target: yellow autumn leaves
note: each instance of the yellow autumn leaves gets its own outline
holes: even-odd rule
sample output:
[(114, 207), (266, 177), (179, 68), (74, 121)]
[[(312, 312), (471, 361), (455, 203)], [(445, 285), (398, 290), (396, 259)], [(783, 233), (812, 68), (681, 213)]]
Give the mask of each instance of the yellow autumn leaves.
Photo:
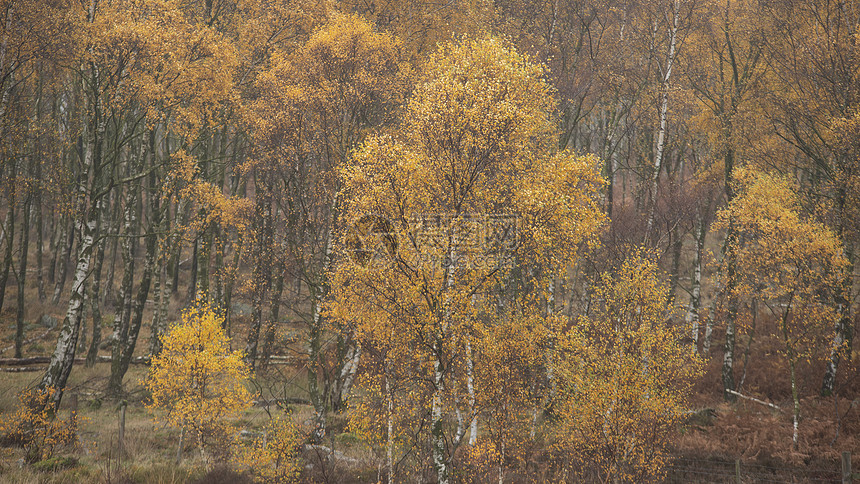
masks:
[(201, 445), (205, 436), (222, 434), (225, 418), (249, 407), (251, 402), (251, 395), (243, 384), (250, 374), (240, 351), (230, 351), (229, 342), (221, 326), (223, 319), (204, 303), (186, 310), (183, 316), (183, 323), (175, 325), (162, 339), (162, 351), (152, 359), (152, 367), (146, 384), (152, 393), (152, 407), (167, 410), (166, 421), (174, 426), (186, 428), (194, 432)]
[[(439, 482), (446, 482), (457, 462), (456, 448), (467, 440), (474, 445), (471, 457), (496, 468), (500, 480), (539, 432), (552, 434), (559, 447), (584, 462), (596, 463), (601, 475), (627, 480), (660, 476), (667, 440), (682, 412), (690, 380), (700, 370), (694, 356), (681, 346), (678, 330), (666, 324), (666, 289), (659, 284), (655, 265), (641, 257), (624, 265), (615, 279), (607, 275), (596, 298), (603, 304), (597, 314), (579, 320), (555, 312), (555, 285), (576, 262), (584, 244), (593, 241), (605, 221), (598, 199), (603, 186), (597, 157), (555, 150), (551, 114), (554, 107), (543, 69), (496, 38), (486, 37), (448, 44), (431, 58), (402, 118), (402, 131), (368, 139), (339, 173), (345, 197), (344, 218), (352, 224), (368, 214), (389, 221), (399, 252), (384, 263), (366, 265), (350, 263), (348, 236), (343, 237), (339, 262), (331, 276), (332, 298), (328, 314), (341, 324), (353, 327), (365, 355), (373, 359), (354, 399), (354, 427), (395, 460), (411, 448), (427, 449)], [(512, 264), (475, 264), (491, 235), (481, 232), (494, 213), (515, 219), (507, 247)], [(541, 427), (546, 411), (559, 416), (563, 423), (554, 431)], [(387, 469), (396, 481), (397, 468)]]
[(199, 302), (183, 313), (183, 320), (162, 337), (162, 351), (152, 359), (152, 367), (145, 383), (152, 394), (151, 408), (166, 411), (165, 419), (168, 424), (188, 430), (196, 437), (199, 450), (206, 457), (204, 450), (211, 447), (222, 453), (219, 458), (229, 458), (264, 482), (284, 482), (294, 478), (298, 470), (296, 463), (296, 445), (300, 437), (297, 427), (288, 415), (272, 418), (264, 428), (262, 436), (250, 442), (242, 442), (235, 436), (237, 430), (228, 428), (228, 419), (234, 418), (252, 405), (252, 396), (245, 386), (249, 377), (249, 371), (242, 352), (229, 350), (229, 341), (222, 328), (223, 318), (204, 302)]

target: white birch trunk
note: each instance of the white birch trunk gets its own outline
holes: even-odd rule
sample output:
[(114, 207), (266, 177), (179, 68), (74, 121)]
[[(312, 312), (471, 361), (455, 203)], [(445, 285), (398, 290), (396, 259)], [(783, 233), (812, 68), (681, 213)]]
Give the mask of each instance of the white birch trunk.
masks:
[(470, 340), (471, 338), (467, 335), (465, 339), (466, 345), (466, 358), (467, 388), (469, 400), (470, 429), (469, 442), (468, 440), (469, 445), (476, 445), (478, 434), (477, 417), (475, 411), (475, 404), (476, 400), (473, 374), (474, 366), (472, 351)]
[[(326, 408), (325, 395), (321, 394), (316, 374), (322, 336), (321, 320), (322, 316), (321, 312), (323, 293), (318, 289), (313, 301), (312, 324), (309, 340), (310, 351), (309, 378), (309, 391), (314, 409), (314, 415), (316, 426), (315, 437), (318, 441), (324, 436), (326, 425)], [(330, 209), (329, 224), (325, 243), (322, 275), (327, 274), (330, 268), (334, 226), (336, 219), (335, 215), (338, 205), (338, 194), (333, 199)]]
[(442, 425), (442, 414), (443, 408), (442, 397), (444, 390), (444, 374), (441, 363), (438, 359), (434, 363), (434, 391), (432, 399), (431, 414), (431, 442), (433, 463), (437, 473), (437, 480), (438, 484), (448, 484), (449, 480), (445, 440)]
[(58, 407), (73, 364), (79, 336), (83, 309), (86, 284), (97, 225), (97, 216), (94, 210), (90, 210), (91, 215), (84, 225), (84, 229), (70, 297), (65, 319), (49, 366), (39, 386), (44, 389), (49, 388), (55, 389), (54, 400), (54, 407)]
[(717, 301), (713, 300), (709, 308), (708, 319), (707, 317), (706, 324), (703, 339), (703, 347), (702, 351), (705, 358), (709, 358), (710, 354), (710, 349), (712, 340), (713, 326), (714, 321), (713, 316), (716, 309), (716, 302)]
[(676, 52), (678, 25), (678, 21), (680, 6), (679, 0), (674, 0), (673, 5), (672, 26), (669, 31), (669, 50), (666, 65), (661, 81), (661, 94), (659, 122), (659, 127), (657, 135), (655, 150), (654, 171), (652, 177), (648, 220), (645, 238), (650, 237), (656, 212), (657, 192), (659, 185), (659, 178), (665, 146), (665, 138), (667, 127), (667, 117), (670, 83)]
[(387, 374), (387, 370), (388, 362), (386, 362), (386, 374), (384, 377), (384, 381), (387, 397), (387, 404), (386, 415), (387, 431), (386, 436), (387, 440), (386, 445), (386, 453), (387, 481), (388, 484), (393, 484), (393, 448), (394, 444), (393, 431), (393, 393), (390, 387)]
[[(41, 391), (50, 388), (54, 389), (53, 406), (58, 409), (69, 376), (73, 365), (79, 336), (86, 290), (86, 280), (89, 274), (92, 253), (99, 228), (99, 203), (92, 197), (99, 186), (101, 165), (101, 146), (105, 125), (101, 115), (101, 101), (97, 91), (91, 99), (92, 111), (87, 123), (87, 139), (82, 170), (83, 174), (78, 189), (82, 198), (82, 203), (87, 209), (81, 217), (81, 238), (79, 246), (78, 257), (66, 314), (51, 361), (39, 385)], [(90, 65), (92, 86), (99, 86), (99, 72), (97, 67)], [(95, 1), (90, 8), (89, 21), (93, 20), (95, 9)], [(88, 191), (90, 196), (89, 204), (83, 203)]]
[(341, 370), (340, 375), (341, 384), (340, 391), (340, 401), (345, 402), (347, 400), (356, 376), (362, 352), (360, 343), (356, 342), (348, 349), (346, 361)]
[(701, 303), (701, 280), (705, 233), (704, 222), (702, 216), (698, 215), (696, 223), (695, 235), (696, 245), (696, 250), (694, 258), (694, 270), (690, 303), (686, 319), (688, 325), (691, 331), (692, 341), (692, 350), (694, 354), (698, 350), (699, 329), (699, 311)]
[(431, 444), (433, 461), (437, 474), (437, 484), (447, 484), (449, 480), (449, 469), (446, 452), (446, 445), (442, 417), (443, 412), (444, 376), (444, 363), (441, 359), (443, 342), (447, 335), (451, 322), (451, 292), (454, 285), (456, 262), (456, 251), (457, 245), (456, 234), (451, 234), (449, 239), (448, 258), (448, 266), (445, 270), (443, 285), (446, 291), (442, 324), (434, 346), (434, 351), (436, 358), (434, 365), (434, 391), (432, 399), (431, 416)]

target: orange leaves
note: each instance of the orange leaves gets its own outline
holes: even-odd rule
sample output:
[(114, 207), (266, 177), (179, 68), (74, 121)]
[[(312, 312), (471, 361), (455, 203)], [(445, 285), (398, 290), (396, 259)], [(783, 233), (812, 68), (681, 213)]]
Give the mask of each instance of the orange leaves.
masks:
[(822, 224), (802, 217), (800, 203), (793, 184), (786, 178), (750, 169), (738, 169), (735, 178), (738, 195), (727, 208), (720, 212), (720, 222), (724, 227), (732, 223), (744, 239), (736, 249), (737, 257), (736, 296), (744, 300), (756, 299), (762, 302), (783, 322), (785, 341), (788, 352), (808, 352), (823, 348), (821, 338), (832, 328), (837, 316), (831, 302), (842, 291), (848, 291), (843, 285), (843, 278), (849, 264), (843, 254), (842, 243), (833, 231)]
[(667, 456), (668, 440), (682, 416), (692, 381), (700, 373), (701, 363), (681, 342), (682, 328), (666, 322), (668, 316), (665, 306), (667, 287), (659, 282), (654, 263), (639, 255), (624, 263), (616, 275), (603, 274), (595, 295), (598, 305), (593, 316), (580, 320), (560, 346), (572, 355), (562, 366), (564, 386), (563, 404), (557, 406), (563, 418), (559, 436), (561, 447), (572, 451), (584, 466), (583, 472), (596, 472), (601, 480), (642, 482), (655, 479), (662, 475)]
[(478, 197), (497, 198), (511, 191), (504, 177), (496, 184), (487, 174), (510, 174), (521, 163), (529, 163), (534, 153), (550, 151), (551, 126), (548, 117), (554, 105), (551, 88), (542, 78), (543, 68), (503, 44), (502, 40), (487, 37), (475, 40), (470, 39), (444, 47), (432, 56), (426, 68), (425, 80), (416, 87), (405, 118), (408, 141), (431, 170), (433, 195), (448, 210), (491, 210), (485, 206), (476, 206)]
[(166, 421), (172, 425), (188, 428), (196, 432), (201, 442), (204, 435), (220, 434), (223, 430), (224, 419), (250, 406), (252, 396), (244, 386), (244, 382), (250, 374), (240, 351), (230, 351), (229, 342), (222, 328), (223, 319), (204, 302), (183, 312), (183, 322), (172, 327), (162, 338), (162, 352), (153, 358), (150, 373), (145, 383), (152, 394), (152, 408), (167, 410)]
[(298, 449), (302, 439), (301, 433), (289, 414), (273, 417), (264, 428), (264, 435), (250, 443), (242, 446), (237, 459), (239, 465), (248, 469), (260, 482), (277, 484), (295, 481), (299, 475), (300, 469), (297, 459)]
[(371, 128), (389, 121), (391, 111), (401, 103), (409, 83), (410, 68), (402, 59), (399, 41), (389, 34), (374, 31), (370, 23), (354, 15), (333, 13), (327, 22), (315, 31), (301, 48), (293, 52), (278, 51), (272, 55), (270, 68), (260, 74), (258, 85), (262, 94), (246, 112), (246, 121), (253, 128), (257, 142), (258, 161), (267, 160), (271, 164), (292, 164), (311, 153), (322, 159), (324, 168), (336, 166), (346, 159), (349, 153)]
[(18, 398), (19, 403), (15, 412), (4, 415), (0, 422), (0, 433), (6, 442), (14, 443), (21, 446), (25, 452), (25, 458), (28, 463), (32, 463), (52, 457), (56, 449), (66, 445), (74, 444), (77, 436), (77, 422), (74, 416), (66, 421), (58, 418), (53, 411), (52, 399), (56, 390), (50, 387), (44, 391), (32, 389), (22, 391)]
[(116, 110), (127, 108), (130, 103), (137, 102), (152, 123), (169, 120), (174, 131), (187, 138), (192, 138), (206, 121), (212, 119), (222, 104), (231, 101), (236, 58), (234, 46), (208, 26), (190, 21), (183, 12), (181, 4), (172, 0), (124, 0), (116, 2), (97, 2), (93, 11), (76, 10), (80, 38), (76, 39), (80, 58), (63, 60), (73, 65), (77, 62), (98, 72), (91, 78), (101, 85), (90, 87), (103, 96), (105, 104)]
[[(365, 352), (379, 358), (364, 382), (373, 388), (361, 397), (359, 425), (366, 426), (371, 439), (397, 441), (428, 427), (410, 419), (432, 407), (433, 457), (442, 480), (447, 472), (439, 442), (444, 438), (459, 445), (469, 420), (476, 417), (500, 446), (497, 457), (502, 461), (517, 455), (539, 408), (550, 399), (544, 375), (555, 362), (546, 353), (567, 322), (544, 312), (549, 295), (526, 288), (549, 286), (551, 277), (575, 262), (579, 244), (591, 238), (604, 221), (596, 196), (602, 186), (595, 157), (555, 151), (550, 116), (553, 107), (552, 90), (542, 78), (544, 70), (497, 39), (488, 37), (451, 44), (433, 55), (402, 119), (402, 129), (392, 135), (369, 137), (339, 171), (345, 200), (342, 218), (349, 225), (370, 217), (388, 222), (387, 229), (397, 242), (394, 256), (383, 254), (379, 263), (362, 264), (351, 259), (355, 235), (341, 234), (337, 264), (331, 276), (332, 298), (328, 315), (353, 326)], [(397, 414), (386, 417), (392, 427), (382, 430), (378, 413), (389, 401)], [(447, 429), (447, 416), (458, 414), (458, 430)]]
[(183, 190), (183, 194), (198, 204), (201, 217), (191, 222), (198, 227), (191, 227), (201, 230), (213, 224), (236, 229), (239, 233), (243, 234), (247, 231), (253, 208), (251, 201), (245, 198), (229, 197), (214, 185), (204, 181), (196, 180)]

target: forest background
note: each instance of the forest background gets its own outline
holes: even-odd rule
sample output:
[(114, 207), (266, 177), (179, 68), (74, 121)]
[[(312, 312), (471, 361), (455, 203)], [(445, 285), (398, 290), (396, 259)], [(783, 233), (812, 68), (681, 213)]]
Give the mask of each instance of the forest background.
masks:
[[(860, 362), (853, 336), (857, 325), (854, 269), (860, 233), (860, 13), (855, 1), (568, 0), (344, 1), (2, 0), (0, 11), (0, 318), (5, 419), (18, 408), (12, 394), (33, 386), (42, 394), (29, 407), (93, 417), (78, 433), (75, 464), (50, 479), (152, 479), (193, 480), (236, 453), (216, 437), (246, 429), (292, 439), (282, 455), (305, 463), (276, 479), (377, 481), (658, 479), (676, 472), (715, 469), (738, 458), (780, 479), (789, 468), (814, 481), (816, 469), (837, 469), (841, 453), (860, 451)], [(154, 389), (141, 379), (187, 307), (207, 308), (184, 318), (187, 323), (210, 310), (246, 369), (226, 373), (241, 377), (257, 404), (222, 428), (198, 428), (198, 439), (185, 439), (186, 464), (170, 466), (181, 431), (148, 422)], [(430, 214), (448, 216), (447, 243), (433, 260), (457, 260), (456, 224), (476, 215), (505, 214), (519, 218), (516, 263), (481, 270), (450, 264), (429, 279), (407, 263), (371, 270), (391, 234), (406, 248), (416, 218)], [(117, 404), (138, 416), (139, 447), (111, 453)], [(25, 482), (42, 478), (30, 465), (47, 455), (21, 454), (7, 434), (3, 468)], [(286, 408), (296, 427), (262, 430)]]

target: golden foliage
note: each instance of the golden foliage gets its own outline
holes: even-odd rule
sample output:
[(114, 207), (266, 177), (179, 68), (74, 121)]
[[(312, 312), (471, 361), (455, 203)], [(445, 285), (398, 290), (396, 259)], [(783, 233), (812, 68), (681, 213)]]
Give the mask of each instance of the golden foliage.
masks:
[(672, 324), (666, 309), (667, 287), (658, 280), (656, 263), (639, 254), (625, 262), (615, 275), (604, 274), (594, 296), (599, 303), (593, 315), (582, 319), (572, 327), (561, 347), (571, 352), (561, 368), (564, 380), (563, 405), (557, 405), (562, 421), (557, 435), (563, 449), (570, 450), (582, 465), (583, 478), (617, 482), (643, 482), (661, 478), (667, 463), (669, 439), (682, 417), (693, 380), (700, 374), (701, 363), (681, 341), (683, 328)]
[[(373, 357), (352, 424), (373, 443), (408, 449), (421, 432), (432, 431), (436, 442), (445, 437), (456, 448), (470, 419), (480, 417), (492, 439), (499, 444), (498, 455), (505, 467), (518, 454), (535, 407), (547, 401), (547, 387), (541, 384), (547, 348), (560, 324), (543, 314), (544, 291), (505, 293), (504, 284), (543, 287), (576, 261), (582, 243), (591, 239), (604, 221), (596, 196), (603, 182), (597, 172), (597, 158), (555, 151), (550, 114), (553, 108), (552, 91), (543, 79), (543, 69), (496, 38), (486, 37), (445, 45), (431, 58), (403, 116), (403, 129), (391, 135), (369, 137), (340, 172), (345, 198), (343, 217), (352, 226), (363, 227), (368, 218), (385, 221), (371, 238), (358, 244), (355, 230), (342, 232), (338, 252), (339, 262), (331, 276), (333, 298), (328, 311), (340, 324), (353, 329), (365, 352)], [(446, 427), (453, 418), (426, 424), (422, 419), (444, 407), (445, 415), (459, 418), (457, 432)], [(510, 239), (492, 241), (491, 226), (508, 222)], [(509, 302), (508, 309), (500, 308), (497, 297)]]
[(174, 325), (161, 339), (162, 351), (152, 359), (152, 366), (145, 384), (152, 394), (150, 408), (166, 410), (166, 423), (194, 431), (201, 445), (206, 436), (222, 437), (225, 431), (225, 419), (251, 406), (252, 396), (244, 385), (249, 376), (248, 367), (242, 359), (242, 351), (229, 351), (229, 342), (222, 328), (223, 318), (205, 303), (200, 302), (184, 311), (181, 323)]
[(250, 443), (241, 446), (236, 460), (238, 465), (247, 469), (256, 477), (259, 482), (270, 483), (279, 483), (292, 482), (296, 480), (301, 469), (298, 460), (298, 451), (302, 438), (298, 428), (288, 413), (271, 419), (263, 430), (264, 434)]
[(325, 23), (315, 30), (306, 43), (294, 51), (278, 50), (272, 55), (270, 68), (260, 73), (257, 84), (261, 96), (245, 111), (245, 120), (254, 132), (257, 156), (252, 162), (268, 159), (272, 164), (299, 165), (306, 153), (316, 153), (328, 168), (343, 162), (370, 127), (388, 122), (392, 110), (403, 102), (411, 70), (402, 59), (400, 40), (388, 33), (375, 31), (370, 23), (358, 16), (333, 12)]
[(846, 290), (842, 285), (842, 279), (848, 263), (843, 254), (842, 243), (833, 231), (821, 223), (802, 217), (800, 202), (793, 185), (788, 179), (752, 169), (738, 169), (734, 182), (739, 195), (719, 215), (720, 227), (733, 223), (744, 241), (737, 248), (737, 274), (736, 295), (743, 300), (759, 299), (780, 316), (786, 316), (786, 330), (796, 351), (822, 346), (820, 338), (830, 329), (837, 316), (831, 303), (833, 295)]
[(19, 444), (24, 450), (26, 463), (34, 463), (52, 457), (57, 449), (63, 446), (75, 444), (77, 436), (77, 418), (61, 419), (54, 414), (52, 400), (55, 390), (50, 387), (44, 391), (37, 389), (24, 390), (18, 397), (19, 404), (15, 412), (4, 416), (0, 421), (0, 433), (4, 441)]

